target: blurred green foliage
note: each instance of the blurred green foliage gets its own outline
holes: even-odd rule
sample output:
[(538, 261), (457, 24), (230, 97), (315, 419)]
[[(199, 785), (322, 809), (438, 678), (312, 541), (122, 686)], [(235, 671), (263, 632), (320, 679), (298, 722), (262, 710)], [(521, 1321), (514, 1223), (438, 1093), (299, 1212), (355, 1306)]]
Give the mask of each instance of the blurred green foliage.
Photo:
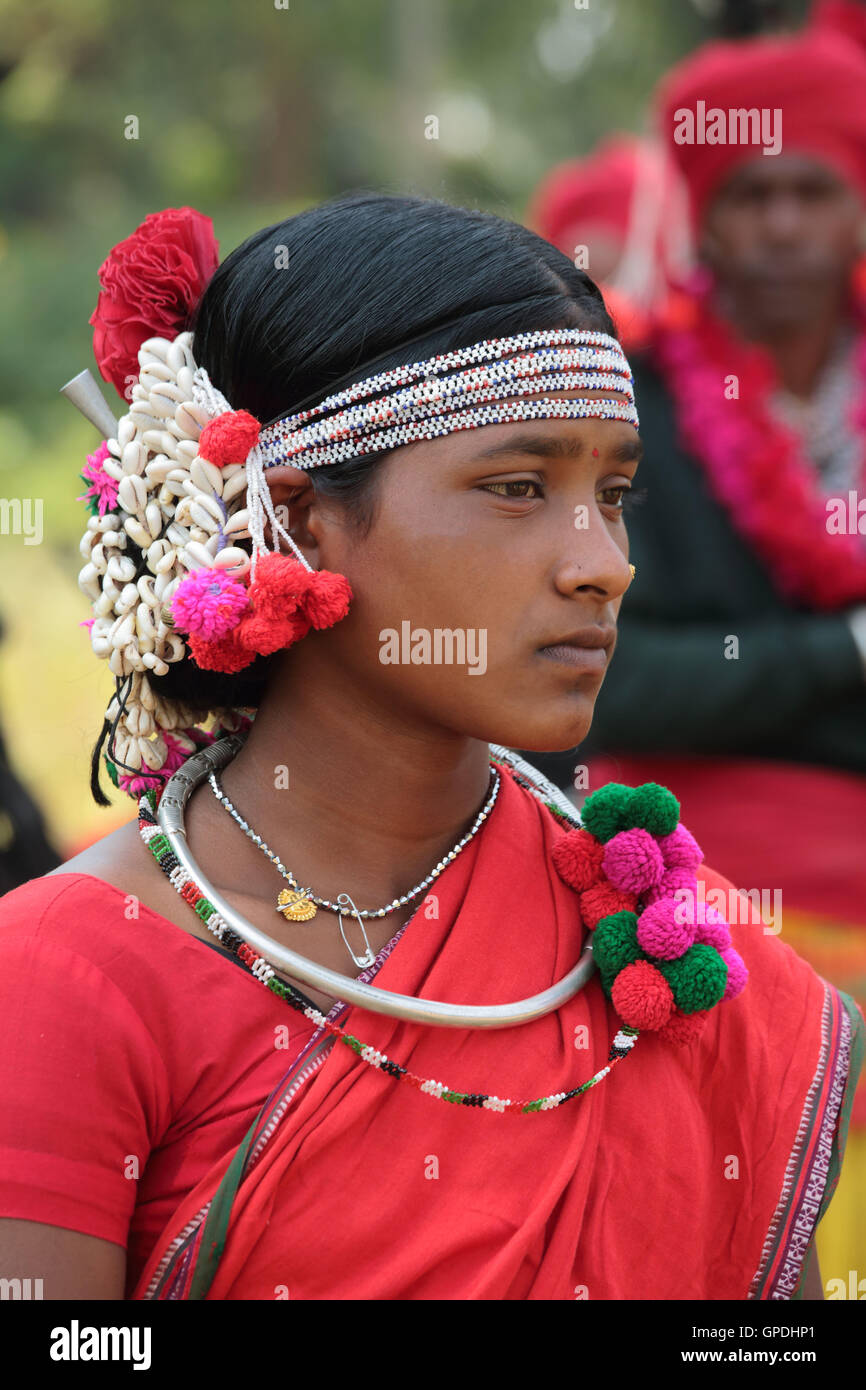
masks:
[[(86, 761), (101, 719), (100, 692), (112, 693), (106, 665), (95, 662), (73, 615), (88, 616), (88, 605), (77, 589), (78, 541), (86, 521), (78, 475), (95, 433), (58, 394), (60, 385), (93, 361), (89, 317), (98, 298), (97, 269), (110, 249), (157, 209), (188, 204), (212, 216), (223, 256), (253, 231), (333, 194), (360, 187), (428, 194), (521, 219), (534, 187), (553, 163), (586, 152), (614, 129), (641, 130), (652, 88), (665, 68), (713, 34), (717, 0), (217, 0), (150, 0), (146, 6), (103, 0), (0, 0), (0, 292), (4, 329), (0, 336), (0, 495), (44, 498), (44, 543), (26, 548), (19, 537), (0, 535), (0, 607), (9, 628), (0, 656), (0, 711), (17, 763), (40, 791), (53, 827), (66, 842), (102, 823), (86, 789)], [(439, 121), (439, 139), (425, 137), (431, 115)], [(104, 388), (113, 410), (120, 406), (111, 387)]]

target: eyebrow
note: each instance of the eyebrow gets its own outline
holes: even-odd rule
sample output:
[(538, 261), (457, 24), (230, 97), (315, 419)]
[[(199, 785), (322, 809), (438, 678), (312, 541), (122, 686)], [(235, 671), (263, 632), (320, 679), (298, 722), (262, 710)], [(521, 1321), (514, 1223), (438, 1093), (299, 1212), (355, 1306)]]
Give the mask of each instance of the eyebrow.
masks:
[[(499, 457), (517, 454), (530, 454), (553, 458), (577, 458), (585, 453), (585, 445), (578, 441), (549, 436), (545, 437), (534, 433), (524, 433), (512, 437), (509, 441), (493, 446), (474, 455), (474, 460)], [(634, 439), (620, 443), (610, 451), (610, 457), (614, 462), (626, 463), (640, 461), (644, 453), (644, 445), (636, 434)]]

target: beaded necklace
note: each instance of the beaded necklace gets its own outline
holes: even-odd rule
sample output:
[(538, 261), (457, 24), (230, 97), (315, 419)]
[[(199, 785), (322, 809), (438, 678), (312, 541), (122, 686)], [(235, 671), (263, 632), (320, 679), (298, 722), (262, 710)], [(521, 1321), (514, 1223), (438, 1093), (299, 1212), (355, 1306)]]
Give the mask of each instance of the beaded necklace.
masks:
[(678, 889), (696, 890), (696, 871), (703, 858), (699, 845), (679, 821), (679, 803), (669, 790), (653, 782), (634, 788), (610, 782), (585, 799), (580, 818), (546, 796), (532, 778), (541, 775), (507, 750), (498, 749), (489, 758), (546, 806), (568, 832), (555, 844), (551, 858), (560, 877), (578, 894), (583, 922), (593, 934), (592, 950), (603, 990), (623, 1023), (611, 1042), (607, 1063), (579, 1087), (531, 1100), (512, 1100), (482, 1093), (468, 1093), (431, 1078), (423, 1078), (339, 1026), (277, 976), (276, 968), (231, 928), (176, 857), (155, 815), (160, 794), (149, 788), (139, 801), (139, 828), (142, 839), (179, 894), (246, 969), (286, 1003), (356, 1052), (368, 1065), (431, 1096), (450, 1102), (514, 1115), (553, 1110), (597, 1085), (632, 1050), (641, 1030), (650, 1030), (674, 1045), (689, 1045), (699, 1034), (711, 1009), (722, 1001), (737, 998), (749, 975), (732, 943), (729, 927), (712, 908), (701, 921), (682, 915), (677, 900)]
[[(178, 892), (221, 943), (249, 973), (295, 1010), (348, 1046), (370, 1066), (435, 1098), (451, 1103), (511, 1114), (528, 1114), (555, 1109), (581, 1095), (604, 1079), (616, 1064), (627, 1056), (637, 1041), (638, 1030), (623, 1024), (611, 1042), (607, 1063), (585, 1082), (570, 1090), (530, 1100), (505, 1099), (484, 1093), (468, 1093), (436, 1080), (419, 1076), (329, 1019), (289, 984), (279, 979), (273, 966), (228, 926), (191, 877), (184, 872), (156, 820), (157, 792), (151, 788), (139, 800), (139, 832), (158, 864)], [(552, 801), (542, 797), (528, 778), (512, 767), (507, 769), (517, 783), (536, 796), (563, 824), (573, 827), (580, 823), (576, 815), (570, 816)]]

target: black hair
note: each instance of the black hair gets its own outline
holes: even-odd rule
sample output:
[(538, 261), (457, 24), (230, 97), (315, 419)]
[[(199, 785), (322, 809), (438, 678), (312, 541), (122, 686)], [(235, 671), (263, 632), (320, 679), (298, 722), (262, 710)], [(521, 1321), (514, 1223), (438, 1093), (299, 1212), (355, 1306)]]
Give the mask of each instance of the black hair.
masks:
[[(194, 317), (192, 355), (235, 409), (246, 409), (264, 424), (300, 410), (365, 376), (491, 338), (544, 329), (571, 327), (618, 336), (597, 286), (569, 258), (530, 229), (492, 213), (456, 206), (437, 199), (362, 190), (339, 196), (254, 233), (221, 263), (205, 290)], [(161, 677), (147, 676), (158, 695), (209, 709), (257, 707), (275, 656), (262, 657), (234, 676), (201, 670), (186, 656)], [(387, 451), (310, 471), (315, 493), (342, 505), (348, 525), (364, 534), (374, 519), (378, 467)], [(92, 760), (91, 788), (97, 801), (98, 751), (108, 731), (107, 721)]]

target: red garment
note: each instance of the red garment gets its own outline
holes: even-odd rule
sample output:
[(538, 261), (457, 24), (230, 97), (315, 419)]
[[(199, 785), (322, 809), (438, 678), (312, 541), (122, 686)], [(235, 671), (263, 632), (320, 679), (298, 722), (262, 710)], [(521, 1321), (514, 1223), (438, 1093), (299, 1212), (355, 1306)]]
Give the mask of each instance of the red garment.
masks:
[[(342, 1043), (332, 1043), (317, 1067), (276, 1087), (275, 1024), (313, 1026), (193, 938), (143, 909), (138, 923), (123, 920), (123, 895), (91, 879), (55, 877), (33, 881), (0, 901), (4, 1019), (12, 1019), (0, 1066), (0, 1215), (56, 1220), (121, 1241), (127, 1222), (142, 1231), (142, 1193), (164, 1213), (166, 1188), (188, 1186), (218, 1147), (216, 1126), (232, 1130), (220, 1159), (177, 1203), (131, 1296), (155, 1292), (153, 1273), (180, 1243), (195, 1257), (208, 1205), (255, 1111), (268, 1096), (254, 1157), (235, 1197), (224, 1253), (207, 1296), (213, 1299), (359, 1299), (788, 1298), (796, 1291), (814, 1229), (836, 1183), (854, 1077), (862, 1064), (864, 1024), (856, 1010), (781, 941), (757, 928), (732, 926), (733, 939), (751, 974), (743, 994), (711, 1011), (698, 1043), (681, 1051), (647, 1033), (601, 1084), (556, 1111), (507, 1116), (438, 1101), (375, 1070)], [(554, 871), (549, 852), (565, 828), (507, 773), (486, 825), (436, 882), (437, 918), (418, 911), (376, 974), (381, 987), (463, 1002), (499, 1002), (541, 991), (572, 968), (585, 938), (576, 896)], [(347, 1007), (348, 1024), (359, 1037), (420, 1074), (461, 1087), (528, 1099), (574, 1087), (604, 1065), (618, 1022), (595, 976), (565, 1007), (512, 1031), (426, 1028)], [(121, 1171), (129, 1153), (141, 1154), (139, 1201)], [(190, 1260), (177, 1264), (181, 1287), (158, 1296), (187, 1297)], [(726, 881), (704, 869), (705, 885), (727, 889)]]
[[(699, 225), (709, 201), (729, 175), (741, 165), (756, 158), (770, 162), (774, 155), (762, 156), (761, 145), (730, 137), (728, 111), (757, 109), (769, 112), (768, 144), (772, 145), (775, 111), (782, 111), (778, 126), (782, 153), (809, 153), (834, 168), (842, 179), (866, 195), (866, 57), (858, 43), (831, 28), (817, 27), (799, 34), (707, 43), (667, 73), (658, 88), (656, 112), (659, 132), (689, 185), (694, 225)], [(712, 109), (725, 112), (725, 143), (712, 143), (700, 137), (710, 135), (699, 115), (704, 110), (709, 125)], [(683, 109), (695, 115), (694, 141), (676, 144), (675, 136)]]
[[(177, 1205), (229, 1146), (239, 1143), (270, 1089), (279, 1081), (292, 1054), (274, 1047), (275, 1028), (288, 1027), (292, 1045), (310, 1026), (226, 956), (141, 904), (139, 918), (123, 915), (134, 908), (116, 887), (86, 874), (62, 874), (35, 879), (0, 898), (0, 1020), (0, 1215), (57, 1225), (128, 1246), (128, 1289), (132, 1288), (157, 1235)], [(139, 1184), (124, 1174), (131, 1169), (130, 1156), (139, 1158)]]

